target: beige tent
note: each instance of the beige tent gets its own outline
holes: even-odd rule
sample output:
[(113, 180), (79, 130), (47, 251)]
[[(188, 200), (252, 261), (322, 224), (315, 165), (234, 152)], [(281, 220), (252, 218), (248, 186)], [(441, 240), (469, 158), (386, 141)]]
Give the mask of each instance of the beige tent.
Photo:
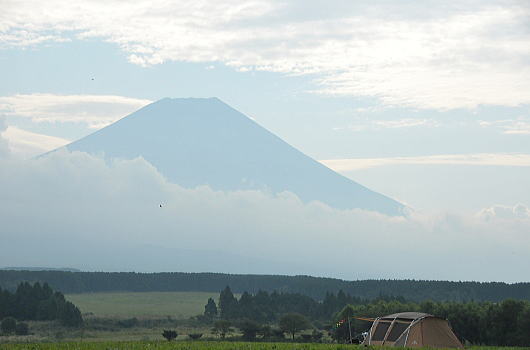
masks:
[(366, 345), (378, 345), (410, 347), (460, 348), (463, 348), (462, 344), (454, 334), (446, 320), (428, 314), (412, 312), (405, 312), (386, 316), (375, 319), (366, 338), (362, 343)]

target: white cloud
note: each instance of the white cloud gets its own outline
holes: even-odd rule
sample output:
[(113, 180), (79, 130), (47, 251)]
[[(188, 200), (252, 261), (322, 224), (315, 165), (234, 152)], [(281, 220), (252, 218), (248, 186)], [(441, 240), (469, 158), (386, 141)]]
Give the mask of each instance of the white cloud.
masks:
[(505, 166), (530, 167), (530, 154), (512, 153), (479, 153), (477, 154), (460, 154), (438, 155), (425, 156), (403, 157), (342, 159), (320, 160), (321, 163), (338, 172), (344, 172), (357, 170), (381, 166), (396, 165), (450, 165)]
[(377, 127), (386, 128), (407, 128), (421, 126), (429, 126), (434, 127), (439, 124), (431, 120), (423, 119), (419, 119), (405, 118), (407, 119), (391, 120), (377, 120), (373, 122)]
[(498, 219), (511, 221), (516, 220), (523, 220), (530, 221), (530, 209), (525, 206), (521, 204), (518, 204), (514, 206), (510, 206), (496, 205), (482, 210), (477, 214), (480, 218), (486, 221), (490, 221)]
[(240, 71), (259, 70), (295, 74), (313, 74), (318, 85), (314, 92), (335, 95), (379, 97), (386, 104), (438, 109), (471, 108), (484, 104), (512, 106), (530, 103), (530, 32), (527, 25), (530, 15), (529, 7), (523, 2), (495, 1), (464, 1), (453, 3), (427, 1), (408, 4), (387, 2), (304, 2), (303, 6), (295, 2), (256, 0), (242, 3), (238, 1), (137, 1), (133, 4), (115, 0), (83, 1), (67, 1), (51, 0), (46, 2), (34, 1), (8, 1), (0, 14), (0, 44), (6, 47), (69, 39), (100, 38), (118, 45), (129, 54), (129, 62), (146, 66), (170, 61), (205, 62), (221, 62)]
[[(357, 132), (361, 131), (370, 130), (393, 129), (424, 127), (432, 128), (440, 126), (440, 122), (433, 119), (421, 118), (406, 118), (391, 120), (379, 119), (379, 120), (367, 117), (353, 117), (353, 121), (347, 127), (336, 127), (332, 130), (341, 130), (346, 129)], [(365, 112), (364, 108), (362, 112), (363, 113)]]
[(305, 204), (292, 194), (284, 193), (275, 196), (257, 191), (217, 192), (205, 187), (186, 189), (167, 182), (152, 166), (142, 159), (107, 163), (101, 159), (81, 153), (56, 152), (47, 157), (24, 162), (14, 160), (2, 161), (0, 176), (0, 240), (0, 265), (16, 265), (71, 266), (95, 270), (179, 271), (214, 271), (246, 273), (277, 273), (325, 275), (346, 278), (404, 278), (498, 280), (514, 281), (523, 279), (530, 266), (528, 239), (529, 220), (506, 220), (495, 216), (485, 221), (482, 216), (432, 215), (413, 213), (408, 218), (387, 216), (360, 210), (339, 211), (316, 202)]
[(29, 118), (35, 122), (55, 122), (62, 123), (67, 122), (80, 123), (84, 123), (93, 128), (101, 128), (152, 102), (150, 100), (111, 95), (61, 95), (53, 94), (36, 93), (32, 94), (18, 94), (10, 96), (4, 96), (0, 97), (0, 112), (6, 116), (13, 117)]
[(28, 158), (36, 156), (63, 146), (71, 142), (71, 141), (63, 138), (41, 134), (32, 132), (15, 127), (9, 126), (2, 136), (8, 143), (12, 155), (21, 158)]
[(479, 125), (483, 127), (490, 127), (497, 128), (502, 130), (504, 134), (510, 134), (525, 135), (530, 134), (530, 118), (522, 116), (515, 119), (507, 119), (492, 121), (488, 121), (480, 120)]
[(10, 154), (10, 149), (8, 145), (8, 143), (5, 139), (3, 134), (7, 128), (7, 125), (4, 117), (0, 116), (0, 159), (7, 158)]

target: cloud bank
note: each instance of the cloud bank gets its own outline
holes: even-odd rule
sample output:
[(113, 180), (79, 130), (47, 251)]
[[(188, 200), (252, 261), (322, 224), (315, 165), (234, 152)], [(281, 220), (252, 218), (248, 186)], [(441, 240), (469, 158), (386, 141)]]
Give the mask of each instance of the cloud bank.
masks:
[(131, 63), (146, 66), (172, 61), (213, 63), (220, 62), (241, 71), (257, 70), (313, 77), (316, 87), (312, 92), (329, 95), (378, 97), (384, 104), (432, 109), (472, 108), (482, 105), (516, 106), (530, 103), (530, 30), (527, 24), (530, 17), (530, 7), (524, 1), (461, 1), (449, 4), (437, 1), (409, 2), (374, 1), (292, 2), (273, 0), (254, 0), (243, 3), (233, 0), (220, 2), (211, 0), (169, 2), (165, 1), (137, 1), (133, 4), (115, 0), (69, 1), (50, 0), (46, 2), (34, 1), (4, 1), (0, 15), (0, 45), (5, 48), (33, 46), (51, 42), (97, 38), (117, 45), (126, 52)]
[(335, 171), (340, 172), (352, 171), (382, 166), (395, 165), (464, 165), (489, 166), (530, 167), (530, 154), (522, 153), (479, 153), (475, 154), (456, 154), (434, 155), (403, 157), (369, 158), (338, 159), (322, 160), (320, 162)]
[(479, 126), (486, 128), (496, 128), (501, 129), (504, 134), (521, 135), (530, 135), (530, 117), (525, 116), (521, 116), (515, 119), (504, 119), (492, 121), (479, 121)]
[(58, 137), (36, 133), (21, 129), (10, 125), (2, 135), (5, 143), (8, 144), (10, 155), (15, 157), (27, 159), (58, 148), (70, 143), (70, 140)]
[(150, 100), (111, 95), (64, 95), (44, 93), (35, 93), (33, 94), (19, 94), (8, 96), (0, 96), (0, 112), (8, 117), (28, 118), (35, 122), (66, 123), (64, 122), (83, 123), (89, 127), (97, 129), (106, 126), (132, 112), (152, 102)]
[(55, 152), (49, 156), (29, 161), (3, 160), (0, 166), (0, 220), (2, 224), (0, 231), (0, 265), (19, 266), (70, 266), (92, 270), (183, 271), (210, 271), (244, 273), (278, 273), (322, 275), (346, 278), (408, 278), (518, 281), (525, 276), (530, 266), (530, 249), (527, 244), (530, 221), (527, 208), (520, 206), (511, 209), (517, 215), (507, 216), (495, 207), (469, 217), (448, 214), (428, 215), (414, 212), (408, 217), (391, 217), (360, 210), (340, 211), (317, 202), (305, 204), (290, 192), (274, 195), (257, 191), (217, 192), (205, 187), (186, 189), (170, 183), (143, 159), (125, 160), (108, 163), (99, 158), (82, 153)]

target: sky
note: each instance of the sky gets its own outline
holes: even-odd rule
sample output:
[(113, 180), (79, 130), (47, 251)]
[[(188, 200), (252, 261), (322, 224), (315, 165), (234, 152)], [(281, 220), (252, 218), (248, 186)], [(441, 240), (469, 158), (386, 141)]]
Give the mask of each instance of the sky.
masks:
[[(294, 257), (285, 252), (276, 259), (262, 257), (249, 271), (318, 274), (351, 279), (379, 277), (498, 280), (517, 281), (526, 278), (521, 273), (530, 267), (530, 221), (530, 4), (526, 1), (327, 1), (188, 1), (22, 1), (0, 0), (0, 173), (4, 193), (11, 193), (0, 201), (6, 225), (0, 233), (13, 243), (5, 248), (0, 264), (21, 265), (52, 264), (94, 269), (161, 270), (165, 263), (124, 264), (108, 259), (98, 265), (74, 249), (69, 258), (17, 258), (25, 240), (46, 241), (53, 230), (84, 233), (65, 224), (57, 226), (70, 204), (68, 197), (89, 197), (82, 221), (104, 237), (105, 225), (121, 227), (127, 215), (107, 219), (98, 203), (106, 198), (104, 189), (114, 181), (155, 181), (159, 175), (149, 164), (128, 165), (140, 174), (124, 174), (124, 164), (105, 165), (79, 154), (61, 154), (51, 160), (37, 160), (33, 157), (83, 137), (154, 101), (167, 97), (217, 97), (302, 151), (345, 176), (414, 208), (415, 214), (401, 222), (369, 213), (341, 212), (312, 203), (307, 207), (293, 199), (253, 193), (225, 194), (225, 210), (208, 208), (214, 212), (234, 209), (228, 216), (242, 217), (238, 194), (253, 204), (247, 219), (268, 223), (256, 212), (286, 206), (292, 214), (273, 227), (263, 226), (258, 231), (294, 245), (303, 227), (314, 235), (315, 247), (329, 246), (329, 255), (317, 255), (330, 264), (308, 264), (311, 249)], [(365, 236), (383, 232), (392, 237), (385, 253), (400, 245), (398, 237), (417, 244), (417, 253), (390, 272), (381, 267), (365, 269), (356, 274), (339, 265), (332, 253), (348, 236), (353, 248), (366, 243)], [(417, 259), (437, 255), (468, 264), (433, 273), (435, 262), (423, 268), (410, 268)], [(214, 226), (233, 233), (235, 242), (244, 234), (219, 217), (212, 227), (184, 225), (191, 232), (212, 232)], [(238, 263), (243, 247), (222, 250), (233, 271), (245, 272)], [(160, 180), (155, 188), (171, 197), (186, 190)], [(208, 203), (221, 194), (203, 189), (192, 195)], [(158, 229), (161, 239), (177, 226), (169, 221)], [(200, 244), (191, 237), (182, 249), (193, 253)], [(200, 267), (183, 264), (168, 269), (214, 269), (215, 264)], [(74, 169), (82, 160), (86, 162), (88, 178)], [(94, 194), (75, 186), (80, 183), (93, 184)], [(317, 232), (333, 232), (337, 240), (318, 236)], [(364, 251), (355, 262), (360, 264), (371, 256)], [(43, 228), (40, 239), (30, 224)], [(53, 175), (65, 177), (59, 183), (49, 177)], [(32, 217), (21, 224), (13, 218)], [(147, 245), (138, 237), (136, 248)], [(200, 204), (192, 217), (200, 217)], [(54, 212), (38, 211), (43, 205)], [(57, 198), (51, 188), (65, 195)], [(122, 196), (134, 196), (125, 188)]]

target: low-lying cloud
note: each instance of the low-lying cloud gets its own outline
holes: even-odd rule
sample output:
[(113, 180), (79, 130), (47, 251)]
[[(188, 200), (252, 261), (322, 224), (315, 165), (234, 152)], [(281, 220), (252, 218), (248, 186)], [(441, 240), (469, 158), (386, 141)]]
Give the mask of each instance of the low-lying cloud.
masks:
[(478, 215), (484, 220), (506, 220), (510, 221), (515, 220), (530, 220), (530, 210), (526, 206), (521, 204), (518, 204), (514, 206), (510, 206), (496, 205), (482, 210)]
[(530, 217), (519, 214), (529, 210), (517, 206), (513, 211), (518, 214), (508, 218), (496, 208), (468, 217), (451, 214), (428, 215), (414, 212), (407, 217), (388, 217), (377, 213), (358, 210), (337, 210), (317, 202), (305, 204), (291, 193), (270, 194), (258, 191), (218, 192), (206, 187), (187, 189), (168, 182), (156, 169), (142, 158), (109, 162), (84, 153), (60, 151), (41, 158), (28, 161), (9, 159), (0, 162), (0, 220), (2, 224), (0, 231), (0, 265), (15, 266), (69, 266), (92, 270), (182, 271), (209, 271), (251, 273), (277, 273), (322, 275), (348, 278), (408, 278), (518, 281), (524, 279), (530, 265), (528, 241)]

